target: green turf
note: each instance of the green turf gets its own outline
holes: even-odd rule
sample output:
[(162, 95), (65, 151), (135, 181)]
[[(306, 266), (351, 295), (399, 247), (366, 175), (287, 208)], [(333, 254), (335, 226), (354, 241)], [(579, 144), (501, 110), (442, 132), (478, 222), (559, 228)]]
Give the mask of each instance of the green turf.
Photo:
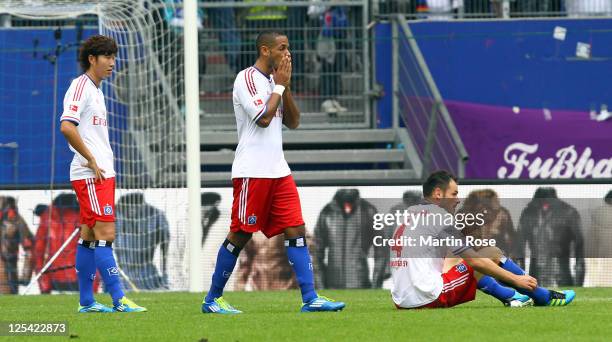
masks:
[[(227, 292), (224, 298), (246, 313), (240, 315), (225, 316), (200, 313), (201, 294), (184, 293), (143, 293), (130, 296), (139, 304), (149, 308), (149, 312), (137, 314), (76, 314), (77, 295), (37, 296), (0, 296), (0, 321), (68, 321), (72, 339), (115, 341), (120, 339), (135, 340), (196, 341), (281, 341), (300, 340), (325, 341), (350, 340), (363, 341), (435, 340), (446, 339), (456, 341), (468, 338), (487, 341), (508, 340), (523, 342), (529, 340), (610, 340), (612, 335), (612, 288), (577, 289), (577, 298), (569, 307), (534, 307), (515, 309), (506, 308), (491, 298), (479, 292), (477, 301), (450, 309), (416, 310), (395, 310), (387, 290), (350, 290), (322, 291), (322, 294), (347, 302), (347, 309), (338, 313), (299, 313), (299, 293), (295, 291), (269, 292)], [(108, 304), (110, 299), (101, 294), (97, 299)], [(66, 337), (54, 337), (51, 339), (66, 339)]]

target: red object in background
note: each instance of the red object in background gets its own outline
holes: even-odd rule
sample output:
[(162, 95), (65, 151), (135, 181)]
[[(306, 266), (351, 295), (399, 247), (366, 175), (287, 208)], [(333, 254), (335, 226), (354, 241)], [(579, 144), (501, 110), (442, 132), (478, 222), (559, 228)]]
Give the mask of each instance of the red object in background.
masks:
[[(35, 241), (33, 255), (34, 268), (37, 273), (42, 269), (47, 262), (59, 249), (62, 245), (71, 235), (76, 227), (80, 226), (79, 219), (79, 211), (72, 208), (66, 208), (50, 207), (40, 215), (40, 224), (35, 236)], [(75, 236), (49, 268), (46, 273), (39, 278), (39, 286), (42, 293), (49, 293), (53, 288), (53, 282), (62, 283), (71, 283), (78, 284), (78, 280), (75, 269), (76, 259), (76, 251), (78, 240)], [(94, 282), (94, 293), (96, 293), (99, 285), (99, 275)]]

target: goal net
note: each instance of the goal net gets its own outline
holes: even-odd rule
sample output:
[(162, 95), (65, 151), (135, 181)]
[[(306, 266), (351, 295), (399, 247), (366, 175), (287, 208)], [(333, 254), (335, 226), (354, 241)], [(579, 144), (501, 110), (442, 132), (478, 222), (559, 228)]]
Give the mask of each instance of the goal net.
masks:
[[(16, 200), (20, 207), (19, 213), (31, 234), (33, 243), (28, 244), (25, 238), (15, 241), (20, 255), (29, 257), (16, 261), (20, 265), (31, 261), (35, 269), (54, 255), (57, 240), (67, 235), (52, 230), (74, 229), (74, 223), (63, 222), (67, 216), (54, 211), (50, 206), (58, 196), (70, 194), (68, 172), (72, 155), (59, 131), (59, 122), (64, 94), (72, 79), (82, 74), (77, 59), (79, 43), (95, 33), (113, 37), (118, 45), (115, 73), (100, 85), (106, 99), (110, 140), (115, 155), (117, 236), (115, 251), (127, 290), (185, 290), (188, 286), (185, 237), (187, 233), (187, 198), (186, 194), (183, 59), (183, 39), (180, 1), (148, 0), (0, 0), (0, 67), (2, 71), (0, 91), (5, 97), (0, 103), (0, 113), (17, 113), (3, 123), (0, 153), (3, 158), (11, 158), (11, 152), (21, 157), (15, 167), (3, 166), (0, 175), (2, 185), (26, 185), (33, 189), (51, 189), (44, 191), (20, 191)], [(68, 274), (73, 271), (74, 255), (46, 275), (54, 284), (74, 280)], [(37, 234), (38, 228), (46, 223), (49, 228), (45, 234)], [(4, 269), (17, 267), (5, 263)], [(0, 283), (10, 281), (0, 277)], [(6, 198), (11, 197), (9, 193), (1, 194)]]

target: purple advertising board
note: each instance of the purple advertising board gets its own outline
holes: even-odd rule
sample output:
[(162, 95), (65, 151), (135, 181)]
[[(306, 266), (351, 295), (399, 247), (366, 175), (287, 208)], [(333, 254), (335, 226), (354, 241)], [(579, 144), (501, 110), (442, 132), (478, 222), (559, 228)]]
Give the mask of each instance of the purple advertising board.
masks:
[(576, 111), (551, 110), (546, 108), (536, 109), (511, 108), (452, 101), (445, 102), (470, 157), (466, 170), (466, 179), (567, 179), (612, 178), (612, 120), (600, 122), (591, 119), (589, 113)]

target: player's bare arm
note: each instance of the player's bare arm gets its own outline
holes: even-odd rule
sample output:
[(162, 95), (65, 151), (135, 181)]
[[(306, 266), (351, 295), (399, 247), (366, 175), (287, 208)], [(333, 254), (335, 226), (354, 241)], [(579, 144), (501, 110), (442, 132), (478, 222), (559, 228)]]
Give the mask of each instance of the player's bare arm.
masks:
[[(276, 93), (272, 93), (266, 104), (267, 108), (266, 112), (261, 116), (257, 122), (257, 126), (264, 128), (268, 127), (273, 118), (275, 117), (277, 110), (281, 103), (281, 95)], [(291, 75), (290, 61), (287, 57), (283, 57), (278, 66), (273, 72), (274, 80), (277, 85), (281, 85), (286, 88), (288, 87)]]
[(67, 120), (61, 122), (60, 130), (61, 132), (72, 147), (88, 161), (87, 167), (94, 171), (95, 175), (95, 180), (98, 181), (105, 179), (104, 172), (106, 171), (100, 168), (99, 168), (93, 155), (89, 150), (83, 141), (79, 133), (75, 124)]
[(459, 255), (477, 272), (488, 275), (495, 278), (500, 281), (510, 284), (523, 289), (534, 290), (537, 286), (537, 280), (529, 275), (516, 275), (500, 267), (490, 259), (481, 255), (473, 249), (469, 249)]
[[(283, 107), (283, 123), (287, 128), (291, 129), (295, 129), (299, 126), (300, 118), (300, 113), (299, 109), (292, 96), (289, 81), (289, 83), (284, 92), (282, 97)], [(288, 66), (291, 74), (292, 68), (291, 56), (288, 60)]]

